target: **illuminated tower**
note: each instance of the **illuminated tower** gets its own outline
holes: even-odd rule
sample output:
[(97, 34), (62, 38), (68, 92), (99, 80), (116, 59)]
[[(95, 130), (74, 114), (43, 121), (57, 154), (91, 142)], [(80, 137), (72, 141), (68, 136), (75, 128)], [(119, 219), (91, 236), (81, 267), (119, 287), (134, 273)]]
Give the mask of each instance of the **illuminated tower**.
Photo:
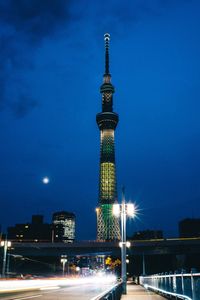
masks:
[(97, 114), (96, 119), (100, 132), (100, 140), (101, 144), (100, 151), (100, 165), (99, 188), (99, 206), (97, 209), (97, 240), (120, 240), (120, 231), (119, 222), (117, 218), (113, 216), (112, 212), (112, 208), (113, 204), (117, 202), (117, 190), (116, 177), (115, 158), (114, 137), (115, 129), (118, 123), (118, 116), (113, 110), (113, 98), (114, 88), (111, 82), (111, 76), (109, 73), (109, 46), (110, 36), (107, 32), (104, 36), (105, 44), (105, 73), (103, 77), (103, 83), (100, 88), (100, 91), (102, 95), (102, 112)]

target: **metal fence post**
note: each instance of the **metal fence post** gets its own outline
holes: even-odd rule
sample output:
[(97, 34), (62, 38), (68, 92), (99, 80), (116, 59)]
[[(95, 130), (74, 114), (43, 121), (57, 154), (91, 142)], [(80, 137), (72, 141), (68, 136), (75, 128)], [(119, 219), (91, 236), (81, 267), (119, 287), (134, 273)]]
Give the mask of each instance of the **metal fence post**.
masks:
[(181, 281), (182, 293), (184, 296), (185, 292), (185, 288), (184, 283), (183, 271), (181, 274)]
[(191, 283), (192, 297), (193, 300), (197, 300), (196, 299), (195, 284), (194, 279), (192, 272), (192, 269), (191, 272)]
[(172, 286), (173, 282), (172, 281), (172, 272), (169, 272), (169, 291), (172, 292), (173, 291)]
[(177, 284), (176, 273), (174, 273), (173, 276), (173, 292), (176, 293), (177, 291)]

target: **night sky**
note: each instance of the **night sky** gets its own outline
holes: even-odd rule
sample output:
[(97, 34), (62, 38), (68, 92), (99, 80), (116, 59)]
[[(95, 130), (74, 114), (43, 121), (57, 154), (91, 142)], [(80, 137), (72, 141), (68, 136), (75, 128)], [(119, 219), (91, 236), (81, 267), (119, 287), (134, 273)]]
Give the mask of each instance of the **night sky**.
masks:
[[(7, 226), (31, 221), (32, 214), (43, 214), (46, 222), (51, 222), (52, 213), (61, 210), (73, 211), (77, 216), (77, 239), (96, 239), (96, 218), (95, 209), (98, 203), (98, 186), (100, 143), (99, 132), (96, 122), (96, 113), (101, 112), (101, 97), (99, 89), (104, 71), (104, 45), (103, 34), (108, 31), (111, 35), (110, 50), (110, 70), (115, 88), (114, 101), (114, 111), (119, 114), (120, 121), (115, 134), (118, 193), (118, 197), (121, 202), (121, 186), (126, 185), (126, 199), (136, 203), (139, 209), (138, 218), (128, 223), (128, 230), (130, 234), (138, 230), (151, 229), (160, 229), (164, 231), (165, 236), (178, 236), (178, 222), (185, 217), (200, 217), (200, 58), (200, 2), (196, 0), (148, 0), (118, 1), (20, 0), (0, 0), (0, 204), (0, 223), (5, 232)], [(50, 179), (49, 184), (43, 184), (41, 179), (47, 175)]]

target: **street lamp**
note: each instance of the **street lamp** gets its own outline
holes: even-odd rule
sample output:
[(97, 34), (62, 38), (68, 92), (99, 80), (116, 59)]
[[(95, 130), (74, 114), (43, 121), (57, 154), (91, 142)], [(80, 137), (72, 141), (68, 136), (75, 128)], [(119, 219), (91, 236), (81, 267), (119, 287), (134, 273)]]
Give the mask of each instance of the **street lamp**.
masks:
[(5, 241), (1, 241), (1, 246), (4, 247), (3, 261), (2, 270), (2, 277), (5, 277), (6, 264), (7, 258), (7, 250), (10, 246), (11, 248), (11, 242), (6, 240)]
[(67, 261), (67, 256), (66, 255), (62, 255), (61, 258), (61, 260), (60, 260), (62, 264), (63, 270), (63, 275), (64, 277), (65, 269), (65, 265)]
[(127, 203), (126, 205), (124, 193), (124, 189), (123, 188), (122, 195), (122, 203), (120, 204), (113, 204), (113, 215), (115, 215), (117, 217), (121, 216), (121, 240), (120, 244), (121, 250), (121, 271), (123, 290), (123, 294), (126, 294), (126, 251), (126, 247), (130, 247), (130, 242), (126, 241), (126, 216), (133, 217), (135, 216), (135, 208), (133, 204), (131, 203)]

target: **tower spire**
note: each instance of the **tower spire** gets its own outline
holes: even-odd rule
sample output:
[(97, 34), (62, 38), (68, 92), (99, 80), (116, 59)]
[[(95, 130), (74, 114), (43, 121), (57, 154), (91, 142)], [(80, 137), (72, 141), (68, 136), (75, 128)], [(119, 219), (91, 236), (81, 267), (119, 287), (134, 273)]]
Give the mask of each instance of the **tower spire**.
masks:
[(109, 49), (110, 35), (111, 34), (107, 33), (105, 35), (104, 33), (105, 48), (105, 75), (110, 75), (109, 72)]

